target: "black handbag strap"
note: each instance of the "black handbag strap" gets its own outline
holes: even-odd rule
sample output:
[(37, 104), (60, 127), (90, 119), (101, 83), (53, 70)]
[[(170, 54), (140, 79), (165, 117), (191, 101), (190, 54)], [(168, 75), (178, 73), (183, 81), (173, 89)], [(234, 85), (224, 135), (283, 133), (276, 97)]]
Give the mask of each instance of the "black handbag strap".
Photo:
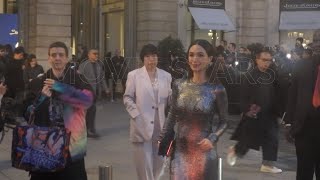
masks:
[(35, 112), (42, 103), (48, 98), (49, 98), (49, 105), (50, 107), (48, 109), (49, 113), (49, 117), (50, 127), (59, 126), (65, 126), (53, 121), (52, 117), (52, 97), (47, 97), (43, 95), (40, 93), (41, 94), (37, 96), (30, 108), (32, 108), (28, 111), (30, 111), (28, 123), (30, 125), (34, 125), (35, 116)]
[(44, 102), (47, 97), (42, 95), (41, 91), (38, 96), (37, 94), (37, 96), (33, 102), (31, 106), (29, 106), (28, 111), (30, 112), (29, 117), (28, 124), (33, 125), (34, 125), (35, 114), (35, 110)]

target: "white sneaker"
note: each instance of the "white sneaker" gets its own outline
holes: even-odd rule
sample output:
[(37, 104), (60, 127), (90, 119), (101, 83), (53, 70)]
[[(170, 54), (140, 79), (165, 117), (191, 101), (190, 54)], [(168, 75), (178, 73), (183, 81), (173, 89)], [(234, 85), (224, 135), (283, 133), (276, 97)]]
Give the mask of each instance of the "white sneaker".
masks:
[(227, 162), (230, 166), (234, 166), (236, 163), (237, 157), (235, 151), (234, 146), (230, 146), (228, 151), (227, 158)]
[(262, 165), (260, 169), (261, 172), (272, 173), (281, 173), (282, 171), (282, 170), (274, 166), (270, 166)]

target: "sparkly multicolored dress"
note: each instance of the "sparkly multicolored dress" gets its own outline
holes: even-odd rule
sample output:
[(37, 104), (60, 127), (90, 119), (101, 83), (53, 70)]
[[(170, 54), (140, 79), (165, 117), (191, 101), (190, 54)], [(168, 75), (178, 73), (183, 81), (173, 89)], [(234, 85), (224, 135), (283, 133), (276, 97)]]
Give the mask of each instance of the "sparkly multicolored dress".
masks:
[[(218, 176), (218, 170), (217, 141), (227, 127), (226, 116), (228, 103), (225, 88), (219, 84), (209, 84), (211, 83), (196, 84), (187, 79), (181, 79), (175, 81), (172, 88), (172, 102), (168, 117), (161, 135), (162, 139), (174, 132), (175, 140), (176, 140), (173, 159), (171, 163), (171, 178), (175, 180), (217, 180)], [(209, 139), (213, 143), (214, 148), (206, 152), (200, 149), (198, 143), (205, 138)], [(217, 113), (218, 117), (214, 117)]]

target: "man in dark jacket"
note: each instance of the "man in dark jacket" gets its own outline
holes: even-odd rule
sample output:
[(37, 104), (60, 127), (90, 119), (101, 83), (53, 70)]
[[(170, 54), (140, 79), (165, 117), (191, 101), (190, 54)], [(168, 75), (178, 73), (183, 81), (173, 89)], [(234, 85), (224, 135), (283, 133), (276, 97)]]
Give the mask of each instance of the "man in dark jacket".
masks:
[[(121, 95), (124, 93), (127, 76), (128, 72), (127, 65), (123, 56), (121, 56), (120, 51), (121, 50), (117, 49), (115, 51), (115, 57), (114, 55), (111, 59), (111, 65), (112, 65), (111, 69), (113, 81), (113, 96), (116, 97), (116, 93), (118, 93), (117, 95), (123, 96)], [(120, 88), (121, 87), (123, 88)]]
[(317, 30), (314, 34), (313, 40), (314, 50), (313, 48), (314, 54), (311, 61), (299, 61), (296, 65), (293, 73), (292, 84), (289, 90), (287, 113), (284, 120), (289, 133), (287, 136), (289, 141), (294, 139), (296, 149), (297, 161), (297, 171), (296, 180), (312, 180), (315, 173), (318, 180), (320, 175), (320, 132), (319, 134), (320, 126), (320, 74), (319, 68), (320, 62), (320, 30)]
[(8, 87), (8, 92), (10, 97), (15, 98), (16, 98), (17, 101), (22, 101), (23, 97), (24, 89), (23, 70), (25, 61), (24, 56), (25, 53), (23, 49), (24, 48), (17, 48), (15, 49), (13, 55), (13, 59), (12, 59), (8, 61), (7, 70), (7, 75), (6, 80)]
[(78, 71), (81, 74), (85, 76), (93, 90), (95, 95), (95, 100), (91, 107), (87, 110), (86, 119), (87, 127), (87, 131), (88, 137), (97, 138), (99, 137), (99, 135), (96, 131), (95, 125), (96, 113), (96, 103), (101, 97), (102, 93), (104, 93), (109, 94), (109, 90), (106, 83), (104, 75), (105, 75), (104, 69), (103, 66), (104, 66), (103, 62), (98, 59), (99, 57), (98, 55), (99, 53), (97, 49), (92, 48), (88, 52), (88, 60), (87, 60), (80, 64)]
[(271, 66), (273, 62), (271, 52), (267, 49), (263, 49), (256, 57), (256, 67), (251, 71), (245, 74), (244, 81), (241, 86), (241, 92), (240, 107), (243, 114), (243, 118), (231, 139), (239, 141), (234, 147), (231, 147), (228, 156), (228, 162), (230, 165), (234, 165), (236, 156), (241, 157), (247, 153), (249, 149), (254, 149), (259, 150), (260, 146), (262, 147), (263, 161), (260, 170), (261, 172), (276, 173), (282, 173), (281, 169), (275, 167), (275, 162), (277, 161), (278, 143), (278, 125), (277, 118), (279, 114), (277, 106), (278, 86), (276, 72)]

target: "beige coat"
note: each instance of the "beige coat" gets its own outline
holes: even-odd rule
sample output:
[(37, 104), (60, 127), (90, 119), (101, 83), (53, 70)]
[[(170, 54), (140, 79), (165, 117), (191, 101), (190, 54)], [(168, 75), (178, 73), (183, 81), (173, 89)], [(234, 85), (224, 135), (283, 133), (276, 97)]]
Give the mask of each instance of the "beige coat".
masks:
[(157, 68), (157, 73), (159, 88), (158, 99), (158, 103), (156, 103), (152, 86), (151, 81), (147, 72), (147, 71), (144, 65), (143, 67), (129, 72), (126, 84), (126, 89), (123, 98), (125, 107), (128, 112), (130, 116), (130, 140), (133, 142), (143, 142), (151, 140), (153, 132), (154, 126), (154, 120), (156, 108), (158, 108), (159, 112), (159, 117), (161, 130), (165, 121), (165, 109), (167, 105), (169, 97), (171, 94), (171, 82), (172, 80), (171, 75), (163, 70)]

